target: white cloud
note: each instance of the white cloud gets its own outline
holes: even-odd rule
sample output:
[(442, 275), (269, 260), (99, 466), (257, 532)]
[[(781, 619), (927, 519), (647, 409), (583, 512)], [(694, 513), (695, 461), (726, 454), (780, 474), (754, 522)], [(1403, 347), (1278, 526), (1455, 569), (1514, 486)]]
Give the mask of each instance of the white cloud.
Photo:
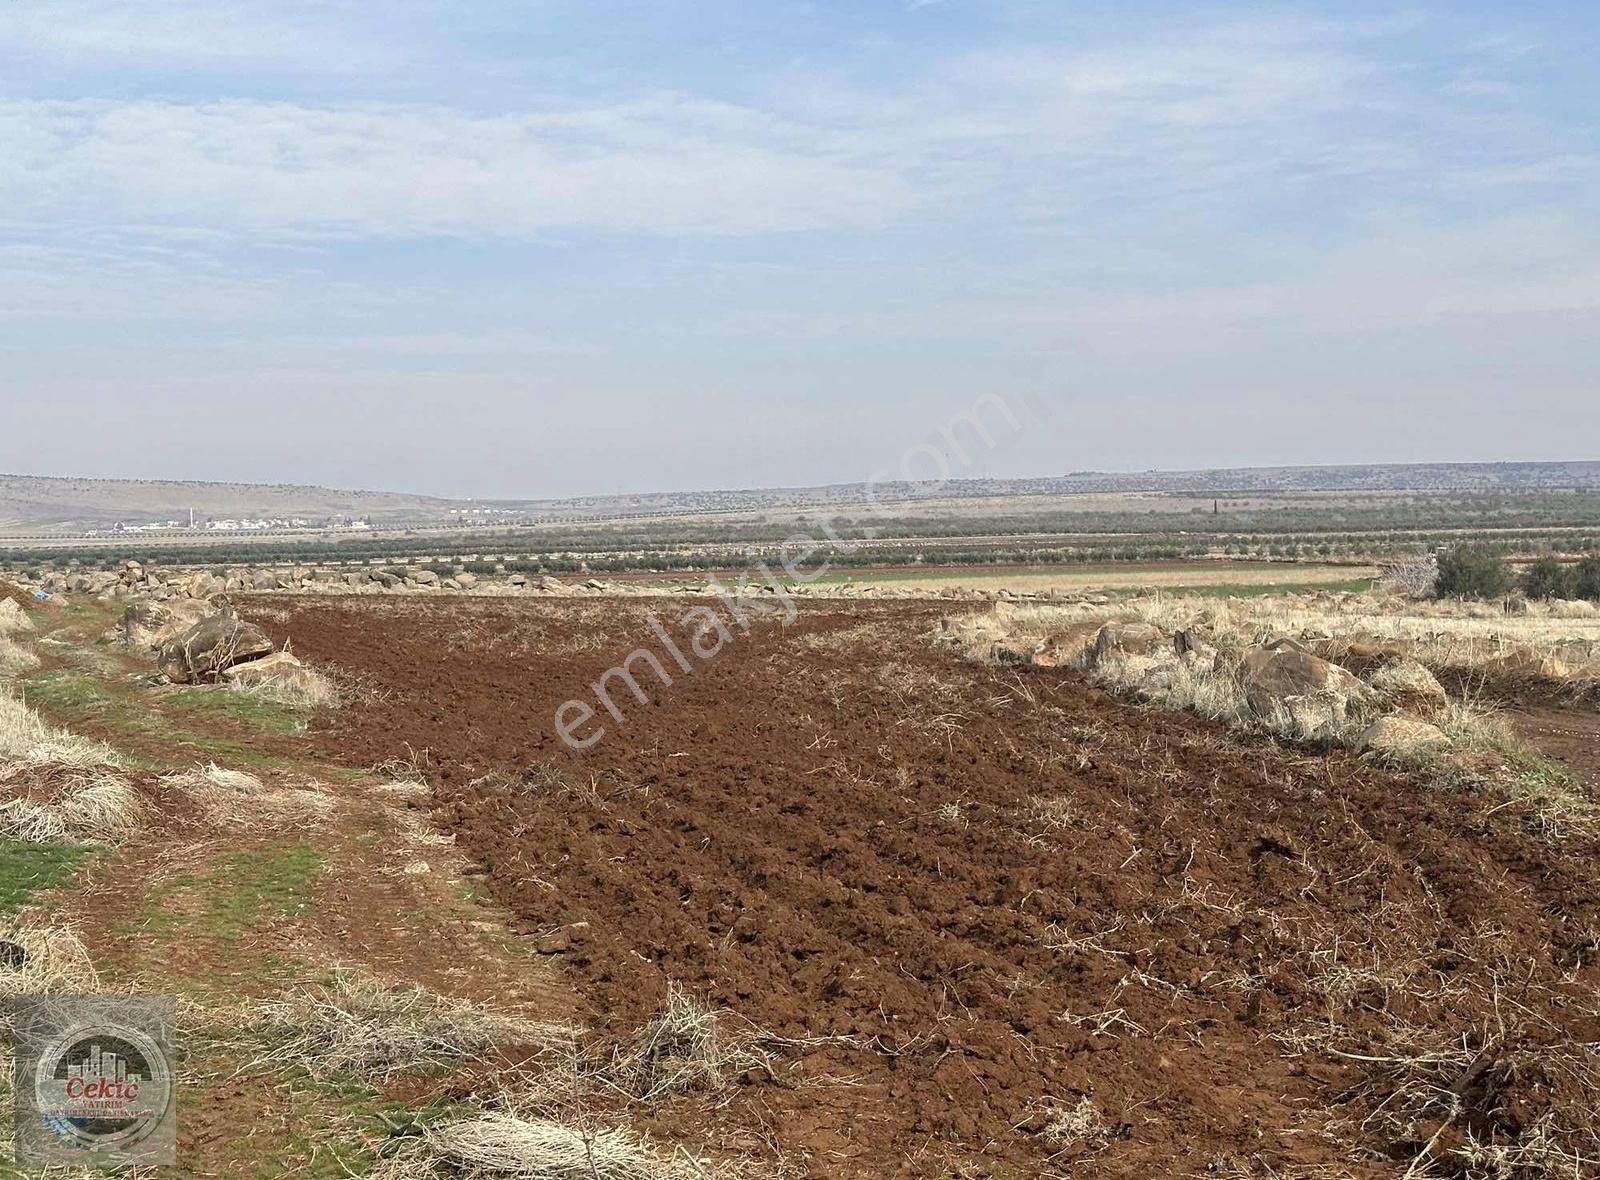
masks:
[(445, 235), (530, 238), (550, 229), (586, 227), (602, 231), (745, 234), (878, 224), (915, 206), (920, 198), (907, 179), (880, 162), (853, 158), (846, 145), (814, 137), (806, 128), (745, 110), (677, 95), (654, 95), (623, 104), (563, 112), (481, 117), (441, 108), (370, 105), (324, 107), (243, 101), (199, 105), (78, 101), (0, 103), (0, 205), (14, 221), (146, 223), (214, 227), (253, 233), (339, 233), (385, 237)]
[(149, 70), (180, 65), (205, 68), (276, 67), (300, 72), (309, 70), (347, 72), (396, 64), (397, 52), (379, 37), (361, 35), (344, 19), (343, 5), (286, 0), (268, 4), (234, 0), (9, 0), (0, 6), (0, 60), (9, 54), (25, 61), (78, 65), (114, 63)]

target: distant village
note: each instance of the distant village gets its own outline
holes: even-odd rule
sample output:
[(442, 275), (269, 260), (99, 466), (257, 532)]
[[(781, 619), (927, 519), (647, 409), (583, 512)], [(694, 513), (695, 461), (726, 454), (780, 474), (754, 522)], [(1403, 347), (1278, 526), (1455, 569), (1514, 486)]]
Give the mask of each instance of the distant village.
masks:
[(367, 531), (372, 527), (369, 520), (344, 518), (315, 521), (303, 518), (198, 518), (191, 514), (191, 519), (136, 523), (118, 522), (108, 529), (94, 531), (93, 535), (122, 535), (196, 533), (255, 533), (289, 531)]

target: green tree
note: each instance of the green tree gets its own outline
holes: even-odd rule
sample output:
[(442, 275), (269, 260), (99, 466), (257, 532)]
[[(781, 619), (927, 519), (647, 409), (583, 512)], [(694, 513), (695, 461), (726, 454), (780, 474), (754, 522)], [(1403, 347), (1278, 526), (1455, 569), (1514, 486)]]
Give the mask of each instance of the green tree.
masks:
[(1577, 569), (1566, 565), (1553, 556), (1546, 556), (1533, 563), (1524, 575), (1523, 590), (1530, 599), (1546, 600), (1553, 599), (1569, 599), (1577, 597)]
[(1497, 597), (1509, 592), (1512, 584), (1502, 553), (1494, 547), (1478, 544), (1463, 544), (1446, 552), (1438, 558), (1439, 572), (1436, 591), (1440, 597), (1480, 599)]
[(1572, 572), (1572, 597), (1588, 599), (1592, 601), (1600, 601), (1600, 556), (1592, 555), (1584, 558)]

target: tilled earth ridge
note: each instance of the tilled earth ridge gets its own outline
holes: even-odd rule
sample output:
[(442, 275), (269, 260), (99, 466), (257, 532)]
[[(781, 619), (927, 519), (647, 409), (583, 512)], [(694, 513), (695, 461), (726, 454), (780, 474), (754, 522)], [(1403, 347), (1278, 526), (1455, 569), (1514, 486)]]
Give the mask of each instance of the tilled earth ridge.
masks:
[[(1280, 1175), (1399, 1175), (1468, 1176), (1471, 1141), (1509, 1146), (1592, 1127), (1600, 913), (1593, 840), (1548, 841), (1520, 810), (1486, 794), (1431, 791), (1351, 758), (1242, 742), (1215, 726), (1118, 702), (1060, 669), (1005, 670), (961, 664), (932, 647), (937, 604), (807, 603), (792, 628), (767, 621), (638, 706), (590, 752), (574, 753), (554, 734), (553, 712), (640, 644), (662, 652), (647, 619), (662, 603), (276, 600), (255, 616), (306, 660), (340, 668), (358, 689), (313, 735), (329, 754), (356, 765), (416, 757), (434, 782), (438, 814), (525, 929), (559, 947), (595, 1025), (624, 1034), (656, 1010), (671, 980), (784, 1038), (846, 1037), (769, 1076), (747, 1076), (719, 1119), (747, 1128), (814, 1177)], [(668, 1108), (651, 1130), (691, 1140), (701, 1129)]]

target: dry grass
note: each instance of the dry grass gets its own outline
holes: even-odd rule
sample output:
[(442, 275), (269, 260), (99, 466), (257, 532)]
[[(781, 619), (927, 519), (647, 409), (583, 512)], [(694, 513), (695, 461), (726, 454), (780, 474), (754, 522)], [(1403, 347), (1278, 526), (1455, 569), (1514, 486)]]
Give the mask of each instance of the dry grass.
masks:
[(99, 980), (90, 956), (76, 932), (68, 928), (33, 926), (19, 919), (0, 924), (0, 940), (22, 948), (26, 956), (23, 966), (14, 968), (0, 964), (0, 996), (67, 993), (93, 993), (100, 988)]
[(522, 1020), (494, 1013), (479, 1006), (412, 986), (392, 986), (359, 974), (341, 973), (329, 984), (259, 1005), (249, 1018), (253, 1037), (270, 1048), (253, 1064), (277, 1067), (300, 1066), (317, 1078), (354, 1077), (378, 1083), (397, 1073), (458, 1063), (510, 1045), (538, 1052), (573, 1043), (575, 1032), (568, 1026)]
[(325, 675), (310, 668), (302, 666), (282, 678), (253, 683), (229, 682), (226, 690), (255, 700), (300, 711), (337, 708), (342, 703), (342, 695), (336, 683)]
[(0, 637), (9, 637), (14, 635), (32, 633), (35, 629), (35, 624), (23, 609), (10, 597), (0, 597)]
[[(972, 660), (1004, 663), (1030, 660), (1035, 652), (1078, 652), (1070, 662), (1106, 688), (1162, 709), (1185, 712), (1295, 742), (1354, 748), (1379, 713), (1406, 703), (1422, 709), (1450, 743), (1401, 752), (1373, 752), (1368, 756), (1416, 773), (1441, 786), (1486, 788), (1504, 795), (1544, 836), (1558, 838), (1600, 827), (1600, 808), (1560, 765), (1541, 757), (1479, 700), (1449, 698), (1427, 665), (1479, 668), (1519, 651), (1525, 663), (1536, 639), (1561, 634), (1560, 646), (1571, 655), (1577, 645), (1600, 644), (1600, 622), (1585, 604), (1539, 604), (1531, 617), (1505, 616), (1500, 608), (1481, 604), (1409, 603), (1366, 595), (1320, 595), (1270, 599), (1147, 598), (1111, 604), (1050, 605), (1001, 603), (988, 610), (946, 620), (933, 640)], [(1239, 672), (1244, 653), (1255, 645), (1286, 634), (1331, 644), (1377, 639), (1412, 649), (1418, 658), (1390, 660), (1355, 694), (1319, 692), (1288, 699), (1263, 717), (1250, 708)], [(1198, 637), (1205, 654), (1179, 654), (1170, 642), (1152, 656), (1112, 653), (1097, 660), (1084, 645), (1100, 624), (1150, 623), (1170, 635), (1183, 630)]]
[(502, 1113), (487, 1113), (475, 1118), (449, 1121), (430, 1128), (407, 1153), (383, 1161), (373, 1175), (379, 1180), (673, 1180), (727, 1180), (751, 1174), (741, 1168), (715, 1164), (680, 1151), (667, 1154), (645, 1138), (621, 1129), (602, 1129), (541, 1119), (525, 1119)]
[(725, 1036), (718, 1012), (673, 984), (662, 1012), (640, 1030), (630, 1043), (620, 1046), (604, 1072), (608, 1080), (639, 1100), (650, 1104), (675, 1095), (721, 1089), (737, 1074), (753, 1067), (767, 1068), (768, 1058), (757, 1052), (747, 1038)]
[[(40, 663), (39, 658), (32, 652), (14, 641), (6, 633), (0, 632), (0, 680), (13, 679), (37, 668)], [(10, 599), (0, 599), (0, 602), (10, 603)]]
[(1343, 593), (1229, 598), (1157, 595), (1103, 604), (1083, 603), (1061, 604), (997, 603), (991, 610), (952, 620), (944, 638), (969, 658), (988, 659), (996, 642), (1031, 651), (1035, 644), (1073, 624), (1091, 622), (1149, 622), (1171, 632), (1202, 622), (1218, 633), (1236, 635), (1246, 645), (1277, 635), (1323, 634), (1334, 643), (1363, 639), (1395, 643), (1429, 668), (1478, 669), (1511, 659), (1529, 658), (1554, 678), (1600, 678), (1600, 609), (1587, 602), (1533, 603), (1524, 615), (1506, 615), (1498, 604), (1433, 601), (1417, 602), (1384, 595)]
[(114, 751), (106, 745), (78, 737), (49, 725), (32, 712), (19, 697), (0, 689), (0, 762), (18, 762), (28, 764), (54, 764), (76, 767), (116, 766), (119, 760)]

